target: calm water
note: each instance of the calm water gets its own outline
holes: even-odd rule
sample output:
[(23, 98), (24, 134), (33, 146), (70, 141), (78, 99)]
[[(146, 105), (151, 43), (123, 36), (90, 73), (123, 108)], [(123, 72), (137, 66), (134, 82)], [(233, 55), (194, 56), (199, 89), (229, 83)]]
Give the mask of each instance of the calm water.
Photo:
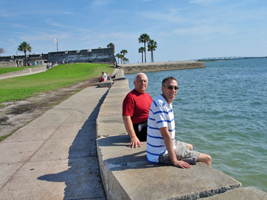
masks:
[[(185, 142), (193, 144), (195, 150), (211, 155), (213, 159), (213, 167), (236, 179), (242, 183), (243, 187), (254, 186), (263, 191), (267, 192), (267, 59), (247, 59), (242, 60), (207, 62), (205, 69), (193, 69), (146, 73), (148, 77), (149, 82), (147, 91), (154, 100), (161, 92), (161, 83), (162, 79), (168, 76), (173, 76), (178, 80), (179, 90), (176, 98), (173, 104), (176, 121), (176, 138)], [(125, 75), (129, 81), (130, 88), (133, 89), (133, 79), (135, 74)]]

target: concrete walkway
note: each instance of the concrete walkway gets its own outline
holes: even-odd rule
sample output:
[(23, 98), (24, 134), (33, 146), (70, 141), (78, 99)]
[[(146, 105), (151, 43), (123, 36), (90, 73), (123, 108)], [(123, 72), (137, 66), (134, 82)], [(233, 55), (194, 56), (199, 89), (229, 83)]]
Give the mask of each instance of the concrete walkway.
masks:
[(104, 88), (88, 87), (55, 107), (17, 131), (5, 140), (0, 143), (0, 200), (13, 199), (43, 199), (53, 200), (62, 199), (105, 199), (105, 194), (103, 188), (98, 165), (98, 161), (96, 149), (96, 119), (101, 105), (108, 91), (108, 88)]

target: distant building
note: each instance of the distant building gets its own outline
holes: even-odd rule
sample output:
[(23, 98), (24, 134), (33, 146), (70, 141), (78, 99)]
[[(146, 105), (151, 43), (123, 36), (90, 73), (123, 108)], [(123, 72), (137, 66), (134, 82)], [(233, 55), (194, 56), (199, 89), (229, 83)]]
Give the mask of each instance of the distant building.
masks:
[(47, 61), (47, 59), (45, 59), (42, 57), (37, 58), (39, 57), (32, 57), (34, 58), (29, 58), (29, 60), (27, 60), (31, 67), (32, 66), (36, 66), (45, 65)]
[[(114, 53), (115, 51), (114, 47), (112, 48), (104, 48), (79, 50), (64, 51), (50, 52), (46, 53), (48, 54), (28, 54), (27, 57), (27, 62), (33, 66), (43, 65), (47, 62), (56, 63), (77, 63), (81, 62), (90, 63), (114, 63), (116, 60)], [(25, 64), (25, 56), (23, 55), (17, 56), (13, 55), (15, 56), (6, 56), (0, 57), (0, 67), (17, 67), (24, 66)]]

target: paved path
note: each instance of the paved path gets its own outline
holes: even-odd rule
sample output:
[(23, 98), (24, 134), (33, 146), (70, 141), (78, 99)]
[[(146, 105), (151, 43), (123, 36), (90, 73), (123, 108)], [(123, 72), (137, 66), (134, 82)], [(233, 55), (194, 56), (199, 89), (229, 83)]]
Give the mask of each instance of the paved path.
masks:
[(102, 103), (109, 88), (104, 88), (88, 87), (55, 107), (17, 131), (5, 140), (0, 143), (0, 199), (35, 199), (47, 199), (51, 200), (64, 199), (106, 199), (102, 185), (98, 164), (96, 148), (96, 118)]

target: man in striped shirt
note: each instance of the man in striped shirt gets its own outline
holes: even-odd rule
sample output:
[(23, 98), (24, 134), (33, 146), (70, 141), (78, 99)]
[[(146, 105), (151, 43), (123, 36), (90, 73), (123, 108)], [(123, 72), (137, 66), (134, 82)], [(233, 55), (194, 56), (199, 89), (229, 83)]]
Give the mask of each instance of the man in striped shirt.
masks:
[(147, 157), (148, 161), (155, 163), (159, 163), (172, 164), (175, 166), (183, 168), (189, 168), (192, 166), (189, 164), (195, 164), (197, 161), (205, 163), (211, 167), (211, 158), (209, 155), (193, 151), (193, 146), (189, 144), (175, 140), (175, 123), (173, 111), (172, 106), (172, 102), (175, 98), (177, 94), (178, 89), (178, 85), (177, 80), (173, 77), (166, 77), (162, 82), (162, 94), (158, 96), (156, 100), (153, 101), (150, 107), (148, 122), (147, 133)]

